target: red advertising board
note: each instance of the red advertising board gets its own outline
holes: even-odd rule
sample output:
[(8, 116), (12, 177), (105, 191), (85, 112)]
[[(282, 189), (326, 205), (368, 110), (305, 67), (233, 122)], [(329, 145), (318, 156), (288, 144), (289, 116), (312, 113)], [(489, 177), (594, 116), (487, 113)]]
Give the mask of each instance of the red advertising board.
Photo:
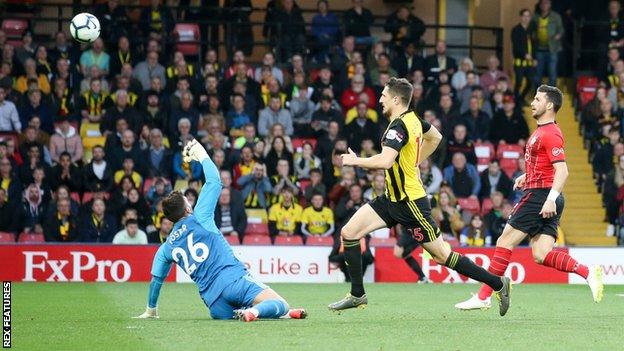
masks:
[[(152, 260), (159, 246), (152, 245), (143, 246), (83, 245), (55, 245), (0, 245), (0, 279), (13, 281), (62, 282), (80, 282), (84, 281), (103, 282), (149, 281), (151, 277), (150, 271)], [(172, 270), (167, 280), (175, 282), (175, 274)]]
[[(568, 273), (562, 272), (536, 264), (533, 259), (530, 248), (515, 248), (506, 275), (511, 278), (514, 283), (568, 283)], [(417, 277), (407, 264), (394, 256), (392, 248), (377, 248), (375, 252), (375, 282), (415, 282)], [(437, 263), (433, 259), (427, 258), (423, 260), (423, 253), (421, 247), (413, 252), (413, 256), (421, 265), (425, 274), (435, 283), (454, 283), (475, 282)], [(487, 269), (495, 248), (457, 248), (456, 251), (466, 256), (481, 266)]]

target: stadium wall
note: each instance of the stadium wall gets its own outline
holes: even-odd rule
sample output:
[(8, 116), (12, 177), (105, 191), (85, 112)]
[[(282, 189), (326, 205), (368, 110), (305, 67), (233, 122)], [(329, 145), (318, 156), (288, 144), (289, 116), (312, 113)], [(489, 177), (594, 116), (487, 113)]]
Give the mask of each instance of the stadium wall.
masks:
[[(27, 282), (146, 282), (151, 279), (150, 270), (153, 257), (158, 247), (154, 245), (138, 246), (45, 244), (33, 245), (7, 244), (0, 246), (0, 279), (4, 281)], [(318, 283), (343, 282), (343, 275), (337, 267), (327, 261), (331, 247), (282, 246), (234, 246), (234, 253), (261, 282)], [(580, 284), (585, 282), (575, 275), (560, 272), (534, 264), (530, 248), (516, 248), (507, 275), (516, 283), (561, 283)], [(624, 248), (561, 248), (585, 263), (602, 265), (605, 272), (605, 284), (624, 284)], [(394, 257), (392, 247), (374, 247), (375, 263), (367, 271), (365, 282), (416, 282), (416, 276), (405, 263)], [(476, 283), (436, 263), (419, 248), (413, 254), (431, 280), (437, 283)], [(459, 248), (458, 251), (484, 267), (488, 267), (494, 248)], [(167, 281), (190, 282), (189, 278), (179, 267), (174, 266)]]

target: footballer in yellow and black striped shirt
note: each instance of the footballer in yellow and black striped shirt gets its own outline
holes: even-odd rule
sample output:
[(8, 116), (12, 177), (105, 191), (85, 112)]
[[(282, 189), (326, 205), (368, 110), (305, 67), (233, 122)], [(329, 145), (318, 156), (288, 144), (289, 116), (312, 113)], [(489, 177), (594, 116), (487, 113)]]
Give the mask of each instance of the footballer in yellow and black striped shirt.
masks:
[(359, 157), (349, 148), (349, 153), (341, 155), (343, 164), (370, 169), (385, 169), (386, 181), (386, 192), (360, 208), (341, 230), (345, 260), (352, 280), (351, 293), (341, 300), (329, 305), (330, 310), (339, 310), (352, 308), (367, 304), (367, 298), (364, 291), (362, 279), (362, 264), (359, 240), (367, 234), (384, 227), (392, 227), (400, 223), (412, 237), (426, 249), (437, 262), (479, 281), (484, 281), (495, 290), (503, 288), (501, 279), (476, 266), (472, 261), (450, 250), (450, 246), (445, 244), (438, 228), (430, 213), (430, 205), (418, 172), (418, 164), (434, 152), (442, 138), (440, 132), (409, 109), (413, 91), (413, 85), (406, 79), (391, 78), (383, 89), (379, 101), (384, 115), (390, 122), (382, 138), (382, 153), (369, 157)]

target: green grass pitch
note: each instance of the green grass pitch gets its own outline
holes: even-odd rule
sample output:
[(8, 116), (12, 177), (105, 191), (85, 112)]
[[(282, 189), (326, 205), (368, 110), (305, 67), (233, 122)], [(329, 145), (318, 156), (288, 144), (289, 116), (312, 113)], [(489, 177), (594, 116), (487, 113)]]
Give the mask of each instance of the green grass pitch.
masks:
[(12, 285), (13, 349), (21, 350), (254, 350), (467, 350), (624, 350), (624, 286), (607, 286), (603, 303), (594, 305), (587, 286), (554, 285), (516, 285), (512, 292), (512, 305), (507, 317), (499, 317), (497, 305), (488, 311), (461, 312), (453, 308), (454, 303), (464, 299), (477, 289), (477, 285), (417, 284), (382, 284), (366, 285), (370, 303), (366, 309), (346, 311), (339, 315), (328, 311), (326, 305), (344, 295), (348, 290), (347, 284), (272, 284), (273, 288), (290, 302), (291, 306), (304, 307), (310, 312), (307, 320), (285, 320), (244, 323), (237, 321), (212, 321), (193, 284), (164, 284), (159, 303), (160, 320), (132, 320), (132, 316), (142, 313), (145, 307), (148, 285), (143, 283), (103, 284), (60, 284), (23, 283)]

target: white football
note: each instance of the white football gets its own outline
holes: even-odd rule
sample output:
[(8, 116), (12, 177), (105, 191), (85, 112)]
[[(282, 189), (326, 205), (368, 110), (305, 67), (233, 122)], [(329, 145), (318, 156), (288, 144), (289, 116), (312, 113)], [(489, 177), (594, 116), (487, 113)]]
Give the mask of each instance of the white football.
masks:
[(95, 16), (89, 13), (80, 13), (73, 17), (70, 24), (70, 32), (73, 38), (79, 42), (84, 43), (90, 43), (94, 41), (99, 37), (101, 28), (99, 21)]

